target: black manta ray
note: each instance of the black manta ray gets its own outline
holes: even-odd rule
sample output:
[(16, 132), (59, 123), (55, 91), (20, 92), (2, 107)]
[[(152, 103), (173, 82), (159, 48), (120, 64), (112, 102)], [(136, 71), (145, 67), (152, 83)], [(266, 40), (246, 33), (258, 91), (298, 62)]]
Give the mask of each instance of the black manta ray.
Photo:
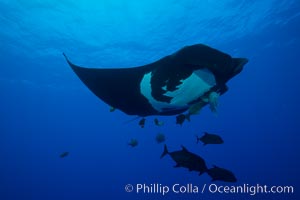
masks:
[(243, 67), (248, 61), (246, 58), (234, 58), (213, 48), (200, 44), (187, 46), (172, 54), (162, 58), (155, 62), (143, 66), (130, 68), (110, 68), (104, 69), (86, 68), (74, 65), (64, 54), (67, 61), (73, 70), (87, 87), (97, 96), (112, 107), (120, 110), (129, 115), (147, 116), (152, 115), (172, 115), (179, 114), (198, 104), (202, 107), (209, 103), (213, 111), (217, 104), (218, 97), (227, 91), (226, 82), (239, 73), (240, 73)]

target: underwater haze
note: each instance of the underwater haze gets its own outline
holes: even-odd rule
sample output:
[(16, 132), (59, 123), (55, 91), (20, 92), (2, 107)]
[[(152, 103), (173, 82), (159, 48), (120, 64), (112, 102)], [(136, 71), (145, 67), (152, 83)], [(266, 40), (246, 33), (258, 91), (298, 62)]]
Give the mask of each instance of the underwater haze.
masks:
[[(288, 199), (295, 200), (300, 198), (300, 145), (299, 119), (300, 107), (300, 0), (294, 0), (153, 0), (75, 0), (0, 0), (0, 92), (0, 200), (44, 200), (157, 199), (268, 199), (277, 200)], [(122, 68), (140, 66), (151, 63), (186, 46), (201, 43), (236, 57), (244, 57), (249, 59), (242, 72), (228, 82), (229, 91), (219, 98), (219, 104), (216, 115), (207, 106), (181, 125), (176, 124), (176, 116), (147, 116), (144, 129), (139, 124), (140, 119), (117, 110), (110, 112), (110, 106), (97, 98), (80, 80), (72, 70), (63, 56), (63, 52), (77, 65), (94, 68)], [(170, 156), (161, 157), (166, 143), (170, 152), (181, 150), (181, 144), (192, 152), (204, 158), (208, 167), (218, 166), (234, 172), (237, 182), (212, 181), (207, 173), (202, 174), (183, 168), (174, 168), (175, 163)], [(222, 137), (225, 143), (204, 145), (195, 138), (203, 136), (205, 132), (216, 134)], [(225, 191), (224, 187), (234, 188), (239, 186), (249, 188), (243, 192)], [(257, 185), (275, 190), (254, 192)], [(164, 124), (158, 127), (152, 122), (156, 118)], [(157, 143), (157, 134), (165, 140)], [(169, 193), (163, 194), (163, 188), (169, 188)], [(125, 91), (127, 85), (120, 85)], [(155, 191), (155, 186), (161, 190)]]

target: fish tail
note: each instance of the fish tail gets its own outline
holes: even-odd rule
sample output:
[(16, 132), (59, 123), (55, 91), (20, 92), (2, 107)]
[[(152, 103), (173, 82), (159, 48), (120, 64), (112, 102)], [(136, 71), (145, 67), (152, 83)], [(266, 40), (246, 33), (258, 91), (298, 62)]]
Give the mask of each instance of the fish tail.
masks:
[(164, 150), (161, 156), (159, 157), (162, 158), (166, 155), (169, 154), (166, 144), (164, 146)]
[(200, 171), (199, 175), (201, 175), (205, 173), (208, 173), (210, 169), (208, 169), (206, 165), (205, 163), (203, 171)]

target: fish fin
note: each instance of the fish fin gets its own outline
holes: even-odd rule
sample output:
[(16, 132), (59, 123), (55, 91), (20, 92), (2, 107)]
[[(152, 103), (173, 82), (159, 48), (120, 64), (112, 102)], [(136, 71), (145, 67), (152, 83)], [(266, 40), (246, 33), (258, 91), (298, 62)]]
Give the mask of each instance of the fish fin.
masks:
[(183, 151), (189, 152), (188, 151), (182, 144), (181, 146)]
[(166, 143), (164, 146), (164, 150), (161, 156), (159, 157), (162, 158), (166, 155), (169, 154)]

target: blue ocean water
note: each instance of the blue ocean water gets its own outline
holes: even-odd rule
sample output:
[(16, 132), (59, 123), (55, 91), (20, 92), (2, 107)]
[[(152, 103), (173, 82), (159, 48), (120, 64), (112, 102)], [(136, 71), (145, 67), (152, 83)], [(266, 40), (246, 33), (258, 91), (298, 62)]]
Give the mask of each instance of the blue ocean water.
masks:
[[(300, 0), (263, 0), (259, 1), (215, 0), (163, 0), (142, 1), (108, 0), (95, 1), (91, 0), (63, 1), (51, 0), (0, 0), (0, 89), (0, 200), (28, 200), (103, 199), (299, 199), (300, 139), (299, 133), (300, 93), (299, 87), (300, 61)], [(118, 111), (110, 112), (109, 107), (88, 90), (69, 67), (62, 55), (64, 51), (74, 63), (83, 66), (98, 68), (132, 67), (147, 64), (176, 51), (184, 46), (199, 43), (203, 43), (236, 57), (247, 57), (249, 62), (241, 73), (228, 82), (229, 91), (220, 99), (217, 116), (206, 107), (197, 115), (181, 126), (175, 124), (175, 117), (158, 117), (165, 125), (157, 128), (152, 122), (155, 117), (148, 117), (144, 128), (140, 128), (137, 120), (127, 122), (135, 118)], [(160, 159), (164, 144), (156, 144), (155, 137), (157, 133), (164, 133), (170, 151), (180, 150), (181, 144), (205, 159), (209, 167), (216, 165), (231, 170), (238, 179), (238, 183), (212, 182), (207, 174), (200, 176), (183, 168), (173, 168), (175, 162), (168, 157)], [(259, 194), (226, 194), (205, 190), (202, 195), (201, 189), (206, 185), (215, 184), (219, 186), (257, 185), (278, 186), (293, 186), (295, 193)], [(177, 183), (183, 186), (190, 184), (200, 187), (198, 193), (169, 193), (164, 196), (160, 193), (136, 192), (137, 184), (172, 186)], [(196, 143), (195, 135), (202, 135), (204, 131), (216, 133), (222, 136), (225, 144), (203, 146)], [(134, 137), (139, 143), (134, 149), (126, 144)], [(135, 191), (126, 192), (124, 188), (131, 183)], [(60, 154), (67, 151), (70, 155), (60, 159)]]

